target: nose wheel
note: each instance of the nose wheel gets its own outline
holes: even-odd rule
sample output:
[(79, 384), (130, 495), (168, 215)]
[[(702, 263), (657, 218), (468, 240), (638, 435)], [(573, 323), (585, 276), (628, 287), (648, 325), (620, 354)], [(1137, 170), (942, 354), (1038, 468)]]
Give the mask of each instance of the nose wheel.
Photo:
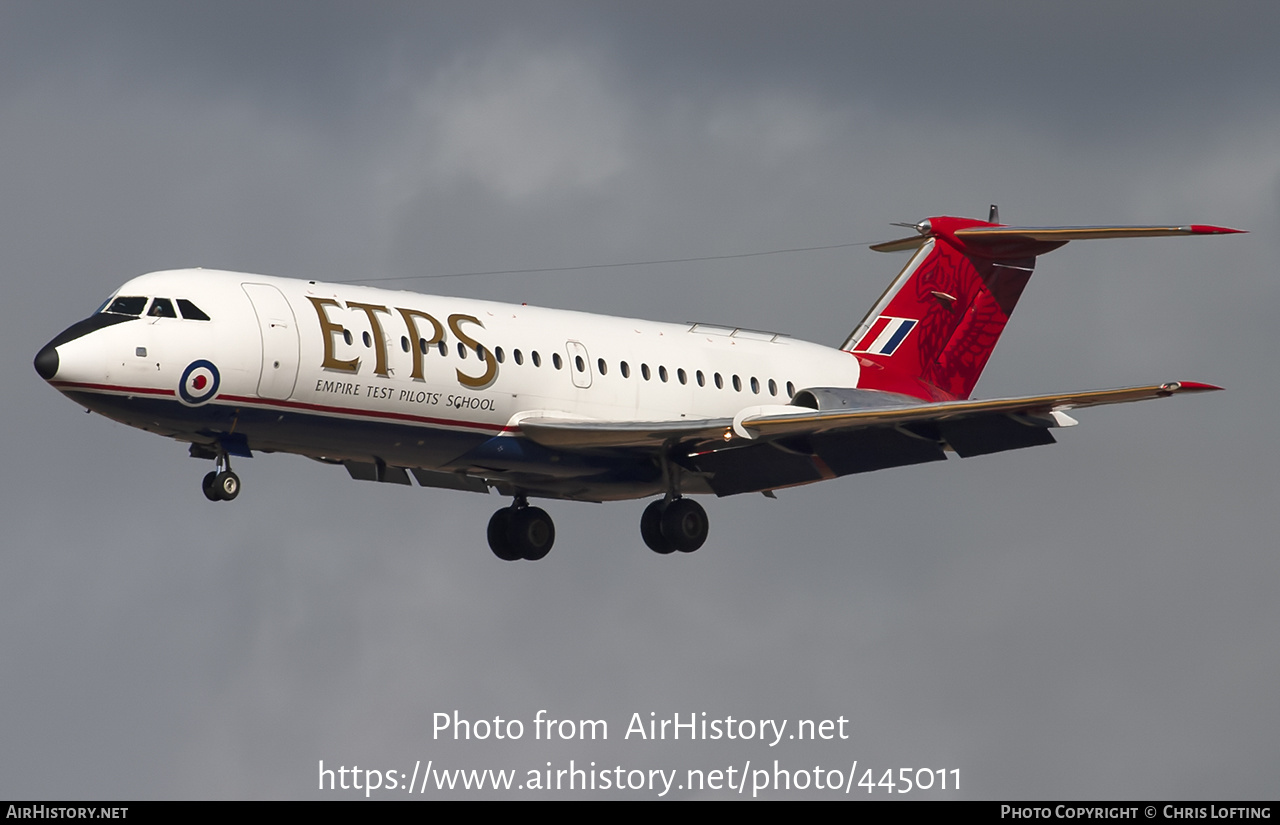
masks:
[(678, 551), (689, 553), (698, 550), (706, 540), (709, 529), (709, 521), (704, 509), (697, 502), (687, 498), (658, 499), (647, 506), (641, 520), (641, 534), (646, 545), (655, 552), (665, 555)]
[(231, 501), (237, 497), (241, 488), (241, 483), (238, 475), (231, 470), (228, 456), (224, 452), (215, 459), (215, 470), (205, 475), (202, 482), (202, 490), (206, 498), (211, 501)]
[(525, 496), (517, 496), (512, 506), (495, 511), (489, 522), (487, 532), (488, 542), (494, 554), (500, 559), (506, 561), (526, 560), (535, 561), (545, 558), (554, 543), (555, 533), (554, 522), (542, 508), (528, 506)]

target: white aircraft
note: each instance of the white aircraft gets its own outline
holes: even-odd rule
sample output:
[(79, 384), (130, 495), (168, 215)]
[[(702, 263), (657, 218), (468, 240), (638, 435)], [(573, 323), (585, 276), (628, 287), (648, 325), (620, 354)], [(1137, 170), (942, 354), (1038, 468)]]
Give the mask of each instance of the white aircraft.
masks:
[(1053, 443), (1051, 428), (1076, 424), (1065, 410), (1219, 389), (1191, 382), (975, 401), (969, 396), (1031, 274), (1036, 256), (1078, 239), (1225, 234), (1239, 231), (1214, 226), (1021, 228), (1000, 225), (993, 207), (990, 221), (935, 216), (914, 226), (915, 236), (871, 247), (881, 251), (915, 250), (909, 262), (842, 345), (834, 349), (768, 332), (696, 323), (673, 324), (346, 285), (198, 269), (150, 273), (127, 282), (92, 315), (51, 340), (35, 357), (36, 372), (75, 403), (123, 423), (190, 444), (190, 455), (215, 462), (202, 485), (207, 499), (230, 501), (241, 491), (229, 457), (283, 451), (342, 466), (356, 479), (481, 492), (494, 489), (514, 502), (494, 514), (488, 525), (489, 546), (501, 560), (542, 559), (555, 541), (552, 519), (529, 497), (597, 501), (658, 497), (642, 512), (641, 535), (659, 553), (696, 551), (708, 536), (706, 511), (687, 494), (764, 492), (854, 473)]

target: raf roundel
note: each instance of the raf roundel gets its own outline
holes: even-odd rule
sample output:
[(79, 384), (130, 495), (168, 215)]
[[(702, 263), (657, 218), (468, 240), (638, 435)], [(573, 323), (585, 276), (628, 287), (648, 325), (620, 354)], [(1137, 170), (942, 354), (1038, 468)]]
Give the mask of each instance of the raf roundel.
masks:
[(219, 372), (212, 362), (205, 360), (196, 360), (186, 367), (179, 382), (178, 393), (182, 402), (191, 406), (198, 406), (210, 400), (216, 395), (220, 382)]

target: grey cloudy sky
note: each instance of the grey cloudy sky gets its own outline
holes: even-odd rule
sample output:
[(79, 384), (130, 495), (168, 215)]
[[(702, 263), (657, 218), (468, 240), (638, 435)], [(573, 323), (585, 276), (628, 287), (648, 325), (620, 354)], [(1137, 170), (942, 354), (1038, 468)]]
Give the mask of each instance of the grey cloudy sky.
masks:
[[(318, 764), (411, 770), (415, 759), (441, 767), (531, 769), (587, 762), (628, 768), (827, 767), (959, 769), (963, 798), (1274, 798), (1280, 752), (1276, 441), (1265, 415), (1277, 408), (1278, 204), (1280, 193), (1280, 9), (1270, 3), (746, 3), (5, 2), (0, 9), (0, 259), (4, 405), (0, 611), (0, 797), (315, 797)], [(246, 492), (232, 505), (210, 506), (197, 489), (206, 468), (174, 443), (82, 413), (33, 374), (35, 350), (136, 273), (191, 264), (329, 281), (674, 258), (891, 239), (894, 222), (947, 213), (982, 217), (992, 201), (1012, 224), (1212, 222), (1251, 230), (1245, 237), (1075, 244), (1044, 259), (976, 394), (994, 396), (1188, 379), (1225, 385), (1226, 393), (1088, 411), (1056, 446), (841, 479), (779, 494), (706, 501), (712, 535), (694, 556), (656, 557), (639, 540), (640, 503), (550, 505), (559, 530), (554, 552), (540, 564), (497, 563), (482, 536), (497, 497), (369, 484), (297, 457), (262, 456), (237, 464)], [(730, 322), (838, 345), (902, 262), (857, 248), (693, 264), (393, 282), (393, 286), (661, 319)], [(850, 739), (827, 742), (640, 742), (622, 737), (631, 714), (705, 713), (711, 718), (847, 719)], [(529, 720), (543, 707), (556, 717), (606, 719), (609, 741), (445, 742), (431, 739), (434, 712)]]

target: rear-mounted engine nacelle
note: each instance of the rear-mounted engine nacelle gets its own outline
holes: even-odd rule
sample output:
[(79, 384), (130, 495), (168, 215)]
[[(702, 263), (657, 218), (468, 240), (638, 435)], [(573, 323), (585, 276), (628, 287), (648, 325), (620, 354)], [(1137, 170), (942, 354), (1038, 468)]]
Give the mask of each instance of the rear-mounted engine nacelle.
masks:
[(906, 395), (854, 388), (826, 387), (800, 389), (791, 400), (791, 405), (820, 411), (880, 408), (918, 405), (919, 401)]

